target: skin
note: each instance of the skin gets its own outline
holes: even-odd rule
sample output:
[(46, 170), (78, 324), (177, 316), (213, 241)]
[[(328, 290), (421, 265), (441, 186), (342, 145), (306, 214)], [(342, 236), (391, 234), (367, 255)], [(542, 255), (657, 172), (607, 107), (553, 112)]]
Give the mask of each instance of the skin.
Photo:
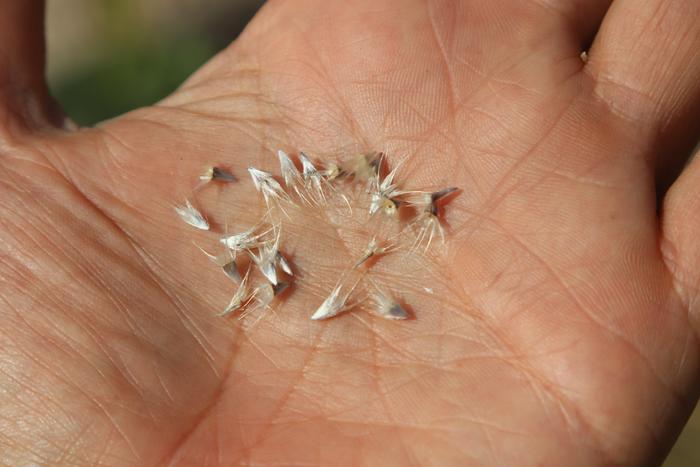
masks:
[[(643, 465), (660, 463), (698, 399), (700, 302), (700, 159), (683, 166), (696, 140), (700, 90), (700, 2), (689, 0), (477, 0), (458, 2), (379, 0), (348, 2), (321, 0), (273, 1), (266, 5), (241, 36), (165, 100), (89, 129), (70, 129), (48, 96), (43, 78), (42, 2), (16, 0), (0, 4), (0, 453), (7, 464), (126, 465)], [(191, 243), (213, 248), (217, 236), (186, 227), (173, 213), (206, 163), (225, 163), (242, 181), (203, 189), (197, 199), (217, 230), (255, 224), (263, 210), (245, 170), (250, 165), (277, 172), (277, 148), (325, 157), (373, 149), (385, 150), (393, 163), (408, 155), (398, 180), (414, 189), (438, 189), (454, 185), (463, 190), (445, 209), (447, 246), (412, 255), (396, 254), (377, 261), (371, 275), (400, 294), (416, 317), (400, 324), (373, 316), (364, 308), (322, 323), (307, 319), (370, 236), (359, 212), (343, 223), (327, 209), (296, 211), (284, 224), (286, 245), (300, 278), (283, 303), (258, 321), (215, 318), (234, 292), (231, 284)], [(588, 63), (578, 56), (590, 42)]]

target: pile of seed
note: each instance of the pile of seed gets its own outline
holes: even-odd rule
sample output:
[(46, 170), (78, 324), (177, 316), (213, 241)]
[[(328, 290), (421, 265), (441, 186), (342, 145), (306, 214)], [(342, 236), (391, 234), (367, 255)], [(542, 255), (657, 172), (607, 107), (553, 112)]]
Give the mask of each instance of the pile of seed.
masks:
[[(333, 317), (355, 306), (350, 299), (359, 284), (365, 282), (371, 290), (373, 309), (376, 314), (386, 319), (399, 320), (407, 319), (410, 315), (401, 303), (369, 277), (370, 270), (377, 258), (399, 250), (399, 236), (412, 235), (410, 251), (427, 250), (436, 238), (444, 244), (445, 238), (441, 220), (441, 207), (458, 189), (451, 187), (436, 191), (403, 190), (395, 179), (401, 164), (388, 171), (386, 156), (378, 152), (362, 153), (343, 162), (315, 163), (301, 151), (296, 161), (281, 149), (278, 153), (281, 182), (273, 174), (249, 166), (248, 171), (254, 185), (267, 206), (266, 213), (257, 225), (235, 234), (226, 234), (219, 239), (224, 251), (218, 255), (202, 250), (238, 286), (228, 305), (219, 314), (224, 316), (237, 312), (244, 316), (254, 310), (270, 308), (276, 298), (288, 289), (294, 278), (294, 268), (281, 251), (282, 220), (290, 206), (325, 207), (333, 196), (339, 198), (352, 210), (350, 200), (339, 189), (338, 183), (350, 183), (358, 185), (369, 195), (368, 215), (396, 219), (400, 210), (407, 210), (411, 218), (406, 227), (392, 238), (372, 238), (362, 253), (341, 275), (327, 297), (309, 317), (313, 320), (321, 320)], [(205, 216), (187, 199), (184, 205), (176, 207), (175, 211), (185, 223), (202, 230), (210, 230), (210, 225)], [(232, 173), (220, 167), (208, 167), (200, 177), (196, 190), (209, 183), (233, 183), (239, 181)], [(251, 284), (250, 273), (256, 267), (265, 279), (259, 284)], [(244, 275), (239, 271), (240, 255), (248, 256), (249, 265)]]

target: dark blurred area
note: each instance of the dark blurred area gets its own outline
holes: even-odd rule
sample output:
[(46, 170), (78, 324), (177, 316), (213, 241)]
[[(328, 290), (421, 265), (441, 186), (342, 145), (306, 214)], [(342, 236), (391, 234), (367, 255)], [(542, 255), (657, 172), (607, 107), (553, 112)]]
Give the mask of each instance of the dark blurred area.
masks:
[(246, 0), (49, 0), (47, 21), (49, 46), (48, 57), (48, 74), (52, 93), (75, 122), (81, 125), (91, 125), (138, 107), (151, 104), (170, 94), (197, 68), (236, 38), (261, 5), (262, 1)]
[[(155, 103), (172, 92), (196, 69), (236, 38), (263, 2), (258, 0), (48, 0), (47, 28), (48, 32), (48, 74), (52, 92), (71, 118), (80, 125), (90, 125), (119, 115), (135, 108)], [(700, 414), (697, 410), (694, 417), (684, 431), (665, 465), (669, 467), (700, 467)]]

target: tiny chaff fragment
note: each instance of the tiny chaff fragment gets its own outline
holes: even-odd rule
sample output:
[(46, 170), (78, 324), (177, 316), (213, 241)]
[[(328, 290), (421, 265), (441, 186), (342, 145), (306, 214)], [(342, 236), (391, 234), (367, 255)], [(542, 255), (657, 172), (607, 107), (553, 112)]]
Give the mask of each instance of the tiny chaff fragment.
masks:
[(280, 282), (275, 285), (268, 283), (263, 284), (257, 288), (256, 299), (262, 307), (268, 307), (274, 299), (285, 291), (291, 284), (287, 282)]
[(237, 179), (232, 173), (225, 169), (216, 166), (212, 166), (207, 168), (203, 174), (199, 178), (201, 183), (207, 183), (213, 181), (218, 181), (222, 182), (229, 183), (237, 181)]
[(292, 269), (290, 264), (286, 257), (280, 252), (278, 250), (276, 260), (277, 264), (282, 270), (283, 271), (290, 276), (294, 275), (293, 269)]
[(223, 266), (227, 262), (227, 258), (223, 255), (215, 255), (206, 251), (206, 250), (195, 243), (195, 245), (210, 261), (219, 266)]
[(376, 304), (376, 313), (383, 318), (391, 320), (405, 320), (410, 316), (406, 309), (397, 301), (390, 296), (390, 295), (378, 290), (374, 297), (374, 300)]
[(372, 258), (389, 253), (393, 250), (393, 245), (378, 242), (375, 236), (369, 243), (356, 263), (355, 262), (354, 268), (357, 268)]
[(242, 282), (242, 278), (238, 269), (236, 261), (232, 259), (222, 266), (223, 271), (231, 280), (238, 283)]
[[(247, 306), (245, 310), (238, 319), (242, 319), (260, 309), (268, 309), (274, 312), (274, 309), (270, 306), (274, 300), (286, 290), (291, 285), (286, 282), (280, 282), (275, 285), (268, 283), (264, 283), (256, 287), (249, 301), (254, 299), (257, 305), (253, 306)], [(253, 325), (257, 324), (263, 316), (261, 313), (258, 318), (254, 320)]]
[(328, 182), (332, 182), (340, 178), (344, 177), (348, 175), (347, 172), (337, 163), (332, 161), (327, 163), (325, 169), (321, 172), (322, 174)]
[(383, 153), (374, 151), (375, 152), (370, 152), (359, 154), (343, 165), (346, 168), (342, 171), (348, 175), (352, 175), (357, 180), (366, 182), (370, 182), (376, 178), (379, 174), (381, 165), (381, 161), (384, 157)]
[(438, 203), (443, 199), (449, 195), (457, 191), (459, 189), (455, 187), (449, 187), (444, 189), (430, 193), (430, 212), (437, 216), (438, 212)]

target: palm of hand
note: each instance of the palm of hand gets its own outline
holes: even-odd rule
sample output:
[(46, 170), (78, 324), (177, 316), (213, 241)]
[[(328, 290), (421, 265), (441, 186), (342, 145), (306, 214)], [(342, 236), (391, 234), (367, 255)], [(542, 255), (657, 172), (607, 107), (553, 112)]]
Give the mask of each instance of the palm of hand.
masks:
[[(159, 106), (142, 109), (88, 131), (6, 137), (2, 172), (2, 372), (2, 442), (10, 458), (113, 464), (273, 462), (289, 465), (324, 462), (343, 466), (369, 459), (378, 464), (482, 464), (635, 462), (664, 451), (669, 440), (668, 427), (692, 403), (698, 356), (686, 303), (658, 245), (672, 244), (657, 228), (648, 135), (605, 98), (613, 92), (582, 67), (567, 15), (535, 3), (514, 7), (504, 1), (464, 6), (389, 7), (320, 5), (301, 17), (298, 4), (269, 4), (240, 39)], [(171, 206), (185, 195), (194, 175), (207, 163), (226, 161), (241, 178), (250, 164), (273, 170), (275, 148), (330, 154), (373, 148), (410, 156), (401, 177), (414, 188), (460, 185), (465, 191), (448, 209), (448, 255), (380, 263), (377, 272), (404, 293), (419, 319), (398, 325), (360, 313), (322, 324), (308, 322), (309, 314), (350, 258), (342, 251), (346, 236), (334, 220), (314, 213), (291, 223), (295, 262), (311, 286), (297, 289), (284, 306), (249, 331), (211, 315), (232, 293), (224, 278), (210, 268), (191, 242), (206, 242), (175, 219)], [(247, 179), (227, 191), (208, 189), (200, 200), (219, 221), (228, 214), (250, 225), (259, 215), (257, 199)], [(642, 99), (626, 99), (635, 112)]]

